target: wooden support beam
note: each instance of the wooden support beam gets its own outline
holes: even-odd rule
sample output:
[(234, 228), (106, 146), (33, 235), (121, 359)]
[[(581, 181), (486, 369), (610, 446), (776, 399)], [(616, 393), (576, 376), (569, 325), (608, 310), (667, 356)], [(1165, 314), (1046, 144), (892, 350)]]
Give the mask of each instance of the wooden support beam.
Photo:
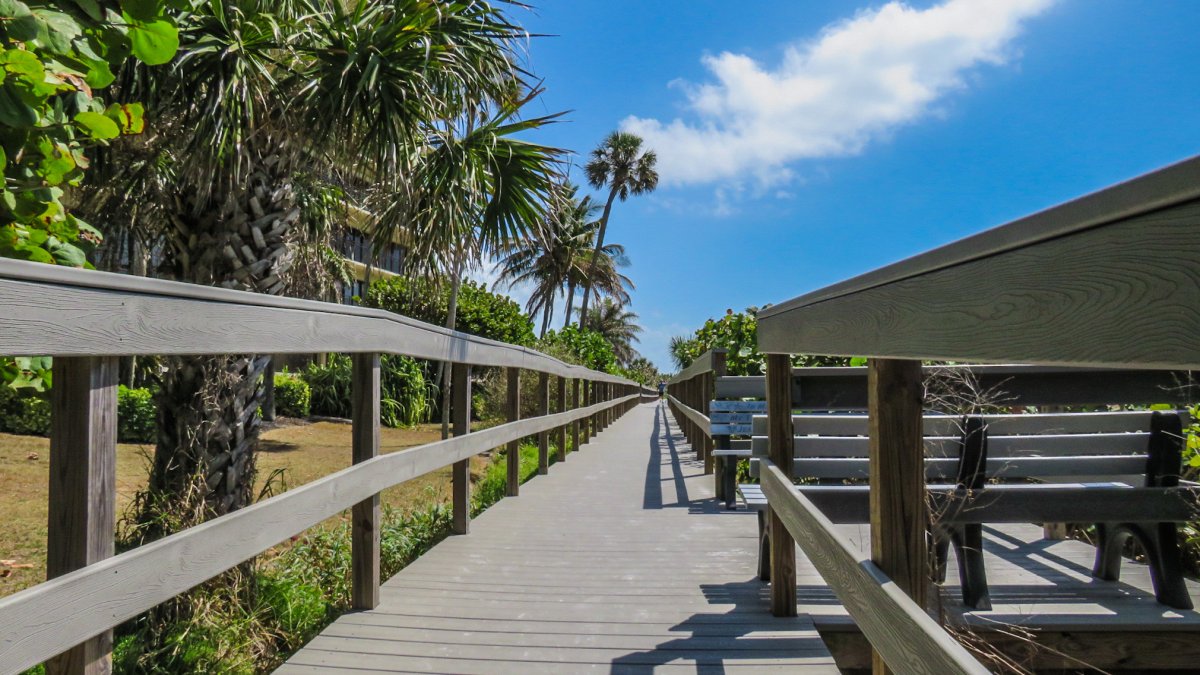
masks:
[[(769, 450), (771, 461), (782, 470), (789, 479), (793, 477), (793, 434), (791, 391), (791, 369), (790, 356), (785, 354), (769, 354), (766, 363)], [(775, 509), (769, 509), (768, 520), (770, 547), (772, 613), (779, 618), (797, 616), (795, 543)]]
[[(51, 400), (49, 506), (47, 540), (47, 578), (51, 579), (98, 562), (113, 555), (115, 519), (118, 357), (56, 357), (53, 366), (54, 383)], [(105, 631), (46, 662), (46, 672), (55, 675), (99, 675), (111, 672), (112, 631)]]
[[(506, 451), (506, 496), (514, 497), (519, 495), (520, 477), (520, 440), (513, 440), (508, 443)], [(506, 369), (507, 389), (507, 413), (509, 422), (520, 420), (520, 368), (510, 367)]]
[[(928, 513), (925, 497), (922, 426), (923, 398), (921, 363), (915, 360), (871, 359), (868, 363), (868, 390), (870, 453), (869, 476), (870, 488), (871, 549), (873, 562), (921, 607), (925, 607), (929, 580), (927, 531)], [(890, 672), (880, 655), (872, 656), (874, 674), (879, 675)]]
[[(725, 470), (736, 470), (737, 459), (722, 457), (714, 459), (715, 489), (715, 497), (719, 502), (724, 501), (728, 506), (733, 495), (726, 495)], [(713, 354), (712, 373), (713, 392), (715, 396), (715, 384), (716, 378), (723, 377), (727, 374), (727, 353), (723, 350), (714, 350)], [(713, 436), (713, 449), (727, 449), (731, 448), (730, 435)], [(705, 414), (711, 417), (711, 406), (706, 402)], [(726, 461), (735, 465), (726, 469)]]
[[(566, 412), (567, 408), (567, 380), (560, 375), (557, 379), (557, 403), (556, 412)], [(557, 457), (560, 462), (566, 460), (567, 452), (567, 424), (557, 429)]]
[[(539, 371), (536, 391), (538, 416), (545, 416), (549, 414), (549, 379), (547, 374)], [(538, 449), (538, 475), (547, 475), (549, 468), (549, 431), (542, 431), (537, 435)]]
[[(455, 437), (466, 435), (470, 432), (471, 409), (471, 388), (470, 365), (463, 363), (454, 363), (452, 367), (452, 401), (453, 432)], [(455, 463), (452, 468), (453, 514), (453, 533), (458, 534), (469, 534), (470, 516), (470, 457)]]
[[(572, 401), (571, 405), (572, 409), (579, 409), (581, 402), (581, 387), (583, 384), (583, 380), (576, 378), (572, 380)], [(575, 420), (572, 424), (572, 445), (573, 451), (578, 452), (581, 447), (581, 424), (580, 420)]]
[[(701, 375), (698, 409), (706, 417), (710, 417), (710, 402), (712, 398), (714, 379), (712, 371)], [(700, 429), (701, 440), (704, 450), (704, 470), (706, 475), (714, 474), (713, 441), (707, 429)]]
[[(375, 609), (379, 602), (380, 570), (380, 497), (378, 493), (354, 505), (352, 512), (352, 607), (357, 610)], [(380, 355), (376, 353), (357, 353), (352, 356), (352, 464), (362, 463), (378, 456), (380, 443), (381, 381)]]

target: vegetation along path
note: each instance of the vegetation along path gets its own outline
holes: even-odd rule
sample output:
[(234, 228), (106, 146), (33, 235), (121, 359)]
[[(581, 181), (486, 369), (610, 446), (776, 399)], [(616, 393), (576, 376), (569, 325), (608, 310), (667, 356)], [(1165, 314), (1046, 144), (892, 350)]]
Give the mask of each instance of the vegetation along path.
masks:
[(503, 500), (472, 522), (470, 534), (445, 541), (384, 584), (378, 609), (344, 615), (289, 660), (278, 672), (422, 671), (467, 673), (664, 672), (776, 671), (782, 667), (810, 672), (838, 672), (808, 617), (781, 619), (770, 616), (765, 584), (755, 579), (756, 527), (752, 513), (719, 511), (711, 497), (711, 482), (662, 406), (645, 403), (621, 418), (547, 475), (522, 486), (521, 497)]

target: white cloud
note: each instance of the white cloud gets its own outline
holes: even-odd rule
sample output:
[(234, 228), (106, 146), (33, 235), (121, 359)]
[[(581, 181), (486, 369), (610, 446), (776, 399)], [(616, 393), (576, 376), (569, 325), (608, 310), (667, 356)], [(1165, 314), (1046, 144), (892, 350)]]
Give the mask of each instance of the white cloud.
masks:
[(737, 178), (752, 178), (764, 189), (790, 182), (794, 176), (787, 164), (796, 160), (850, 155), (860, 152), (871, 139), (931, 112), (933, 103), (947, 92), (964, 87), (963, 75), (978, 64), (1002, 64), (1012, 57), (1011, 41), (1019, 34), (1022, 22), (1043, 11), (1057, 0), (950, 0), (921, 11), (896, 0), (826, 27), (816, 39), (787, 47), (779, 64), (773, 69), (747, 56), (728, 52), (702, 58), (715, 80), (704, 84), (672, 83), (685, 91), (689, 119), (662, 120), (628, 117), (621, 126), (642, 136), (659, 155), (659, 171), (665, 184), (694, 184)]

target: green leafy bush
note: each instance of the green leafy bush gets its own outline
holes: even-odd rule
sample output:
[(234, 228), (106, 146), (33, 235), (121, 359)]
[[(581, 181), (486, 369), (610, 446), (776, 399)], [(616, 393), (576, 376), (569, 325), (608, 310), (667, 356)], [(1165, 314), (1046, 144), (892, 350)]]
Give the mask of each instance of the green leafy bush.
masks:
[(304, 418), (309, 416), (311, 408), (311, 387), (298, 375), (287, 373), (277, 373), (274, 378), (276, 411), (278, 415), (297, 418)]
[[(420, 364), (407, 356), (385, 355), (381, 360), (381, 422), (390, 427), (412, 426), (428, 418), (430, 389)], [(336, 354), (325, 365), (309, 364), (302, 377), (311, 389), (311, 412), (316, 415), (347, 418), (351, 416), (352, 362), (349, 356)]]
[[(528, 346), (535, 342), (532, 322), (522, 311), (518, 304), (506, 296), (488, 291), (482, 284), (466, 281), (460, 286), (455, 329), (462, 332), (512, 344)], [(437, 284), (421, 280), (413, 281), (398, 276), (373, 282), (364, 301), (363, 305), (382, 309), (440, 326), (446, 325), (448, 313), (450, 286), (448, 280)]]
[(148, 389), (132, 389), (122, 385), (118, 388), (118, 440), (122, 442), (150, 443), (155, 441), (157, 412), (157, 405), (153, 393)]
[(565, 352), (570, 355), (572, 361), (597, 371), (616, 373), (618, 369), (618, 363), (611, 345), (600, 333), (585, 329), (581, 329), (576, 325), (572, 324), (558, 331), (550, 331), (539, 346), (544, 346), (543, 351)]
[[(697, 358), (711, 349), (722, 348), (727, 351), (726, 362), (728, 375), (764, 375), (765, 358), (757, 349), (757, 307), (751, 307), (742, 312), (734, 312), (729, 308), (721, 319), (710, 319), (690, 337), (680, 336), (672, 338), (669, 349), (675, 366), (681, 370), (689, 366)], [(833, 357), (796, 354), (792, 356), (793, 367), (838, 366), (851, 365), (851, 359), (846, 357)]]
[(50, 405), (44, 396), (29, 389), (15, 390), (8, 386), (0, 386), (0, 431), (14, 434), (44, 436), (48, 435), (50, 430)]

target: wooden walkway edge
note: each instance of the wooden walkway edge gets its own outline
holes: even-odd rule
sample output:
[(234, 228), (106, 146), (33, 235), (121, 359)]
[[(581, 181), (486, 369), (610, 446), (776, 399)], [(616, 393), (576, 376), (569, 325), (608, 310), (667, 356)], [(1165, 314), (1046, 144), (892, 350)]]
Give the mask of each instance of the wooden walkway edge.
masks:
[(278, 673), (363, 672), (543, 673), (606, 672), (612, 673), (769, 671), (838, 672), (810, 617), (772, 618), (765, 585), (756, 579), (755, 515), (717, 510), (709, 478), (662, 405), (655, 403), (638, 406), (545, 475), (522, 486), (520, 497), (504, 499), (472, 522), (471, 535), (449, 538), (384, 584), (378, 608), (344, 615), (279, 668)]

